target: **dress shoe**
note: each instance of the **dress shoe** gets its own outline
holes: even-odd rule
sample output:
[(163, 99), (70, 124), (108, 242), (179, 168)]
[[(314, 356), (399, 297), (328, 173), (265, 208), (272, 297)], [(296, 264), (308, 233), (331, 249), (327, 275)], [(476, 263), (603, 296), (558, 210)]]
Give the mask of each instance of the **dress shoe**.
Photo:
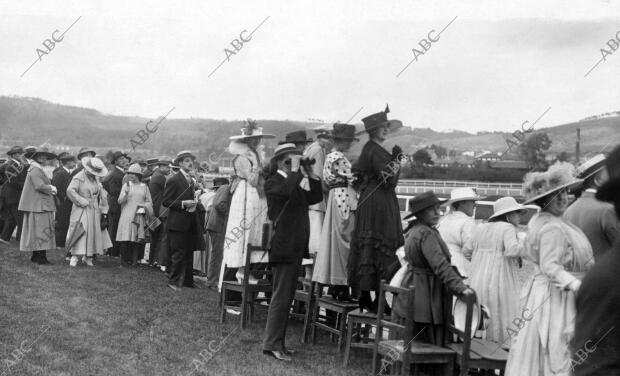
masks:
[(263, 353), (271, 356), (278, 360), (283, 361), (287, 361), (287, 362), (292, 360), (292, 358), (284, 353), (285, 352), (277, 351), (264, 350)]
[(92, 261), (92, 258), (87, 257), (83, 256), (82, 258), (82, 262), (86, 264), (88, 266), (93, 267), (94, 265)]
[(78, 257), (76, 256), (72, 256), (70, 260), (70, 264), (68, 264), (72, 267), (76, 267), (78, 262)]
[(179, 287), (176, 286), (171, 284), (168, 284), (168, 287), (175, 291), (179, 291), (180, 290)]
[(298, 353), (296, 352), (298, 351), (294, 350), (285, 349), (282, 351), (285, 355), (290, 356), (292, 356)]

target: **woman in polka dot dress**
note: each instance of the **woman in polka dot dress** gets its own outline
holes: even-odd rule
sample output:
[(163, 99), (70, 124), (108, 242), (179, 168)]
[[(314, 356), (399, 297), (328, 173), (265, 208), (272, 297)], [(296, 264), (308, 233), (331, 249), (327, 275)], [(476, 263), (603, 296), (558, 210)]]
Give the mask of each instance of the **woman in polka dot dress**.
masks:
[(333, 286), (332, 293), (336, 298), (343, 300), (350, 297), (348, 286), (347, 265), (349, 256), (351, 235), (355, 224), (354, 214), (357, 204), (357, 195), (351, 184), (355, 179), (351, 171), (351, 164), (343, 153), (348, 151), (354, 141), (359, 141), (355, 137), (355, 125), (335, 123), (333, 128), (334, 150), (327, 156), (323, 171), (324, 182), (329, 188), (329, 194), (326, 213), (321, 234), (320, 247), (316, 257), (315, 266), (313, 274), (313, 281)]

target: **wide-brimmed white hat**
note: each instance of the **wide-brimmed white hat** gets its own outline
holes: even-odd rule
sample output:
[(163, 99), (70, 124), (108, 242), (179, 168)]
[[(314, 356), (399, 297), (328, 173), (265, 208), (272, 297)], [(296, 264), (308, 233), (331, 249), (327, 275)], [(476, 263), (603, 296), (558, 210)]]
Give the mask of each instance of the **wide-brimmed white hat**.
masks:
[(82, 159), (83, 167), (84, 169), (91, 174), (100, 177), (104, 177), (109, 173), (105, 165), (99, 158), (93, 157), (85, 157)]
[(493, 207), (494, 213), (489, 218), (489, 220), (508, 213), (515, 211), (523, 211), (527, 209), (527, 207), (518, 203), (513, 197), (503, 197), (493, 202)]
[(580, 179), (586, 179), (592, 176), (604, 168), (605, 168), (605, 162), (606, 158), (604, 154), (598, 154), (593, 157), (582, 163), (576, 167), (576, 177)]
[(230, 140), (238, 140), (250, 138), (275, 138), (275, 135), (269, 134), (263, 134), (263, 128), (258, 126), (256, 122), (248, 119), (245, 126), (241, 128), (241, 135), (237, 135), (229, 137)]
[(460, 201), (475, 201), (480, 200), (486, 197), (478, 195), (474, 188), (468, 187), (461, 188), (456, 188), (452, 190), (450, 194), (450, 199), (445, 204), (450, 205)]
[[(465, 334), (466, 324), (467, 302), (461, 297), (456, 297), (453, 307), (453, 312), (454, 326)], [(473, 312), (471, 326), (471, 338), (473, 338), (480, 325), (481, 315), (482, 310), (478, 299), (476, 295), (474, 295)]]
[(129, 173), (137, 175), (143, 176), (143, 173), (142, 168), (138, 163), (134, 163), (127, 169), (126, 173)]
[(557, 194), (560, 190), (575, 188), (582, 184), (583, 180), (574, 178), (574, 168), (570, 163), (562, 162), (557, 162), (544, 172), (532, 172), (527, 174), (524, 178), (523, 192), (527, 199), (524, 204), (532, 203), (546, 196)]

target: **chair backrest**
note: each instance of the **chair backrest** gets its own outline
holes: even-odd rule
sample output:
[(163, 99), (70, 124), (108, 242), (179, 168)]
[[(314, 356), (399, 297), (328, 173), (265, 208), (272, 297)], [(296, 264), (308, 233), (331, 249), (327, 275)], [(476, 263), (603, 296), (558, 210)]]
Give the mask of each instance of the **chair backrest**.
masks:
[[(265, 254), (268, 252), (261, 246), (254, 246), (248, 242), (245, 261), (245, 271), (242, 283), (242, 285), (248, 285), (249, 281), (251, 261), (251, 257), (253, 253), (261, 252)], [(270, 270), (266, 269), (258, 270), (253, 271), (253, 273), (262, 276), (271, 274)]]
[[(403, 364), (403, 374), (408, 374), (410, 365), (409, 358), (410, 353), (409, 348), (414, 338), (414, 328), (413, 313), (415, 288), (411, 284), (409, 288), (405, 288), (390, 286), (385, 280), (381, 280), (378, 299), (378, 309), (376, 325), (377, 329), (375, 337), (374, 350), (376, 355), (379, 343), (383, 338), (383, 328), (386, 327), (390, 329), (390, 339), (403, 339), (403, 344), (402, 362)], [(406, 296), (406, 314), (404, 318), (394, 316), (394, 310), (392, 310), (392, 316), (386, 316), (384, 304), (385, 300), (385, 294), (388, 292), (394, 294), (393, 303), (397, 296)]]
[(454, 325), (454, 318), (453, 316), (448, 324), (448, 331), (458, 337), (458, 341), (463, 341), (463, 347), (461, 359), (460, 369), (466, 373), (469, 368), (469, 358), (471, 346), (472, 335), (472, 325), (474, 304), (477, 300), (475, 293), (466, 298), (463, 298), (466, 304), (466, 308), (465, 331), (463, 331)]

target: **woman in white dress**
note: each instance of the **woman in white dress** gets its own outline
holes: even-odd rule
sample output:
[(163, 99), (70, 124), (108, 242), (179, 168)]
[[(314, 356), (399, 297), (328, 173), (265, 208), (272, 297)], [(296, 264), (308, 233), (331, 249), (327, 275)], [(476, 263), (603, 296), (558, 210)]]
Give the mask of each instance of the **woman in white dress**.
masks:
[[(267, 217), (267, 202), (263, 187), (264, 180), (263, 175), (264, 152), (259, 146), (263, 138), (274, 138), (275, 136), (262, 133), (262, 128), (257, 126), (256, 122), (248, 120), (247, 125), (241, 129), (242, 135), (229, 137), (232, 141), (228, 148), (228, 152), (234, 155), (233, 164), (236, 176), (231, 185), (232, 196), (230, 206), (230, 210), (225, 234), (223, 260), (221, 274), (223, 278), (224, 268), (238, 268), (236, 278), (241, 281), (244, 275), (247, 245), (261, 246), (262, 240), (262, 227)], [(254, 254), (251, 262), (268, 262), (267, 255)], [(251, 284), (257, 282), (251, 275), (250, 277)], [(220, 286), (223, 279), (220, 278)]]
[(95, 254), (103, 254), (105, 249), (112, 247), (112, 243), (107, 229), (101, 229), (101, 217), (107, 215), (108, 209), (107, 193), (103, 188), (99, 179), (106, 176), (108, 172), (104, 164), (100, 159), (93, 157), (83, 157), (82, 162), (83, 169), (73, 177), (67, 189), (67, 197), (72, 201), (73, 205), (70, 217), (70, 225), (67, 234), (67, 246), (79, 222), (83, 226), (85, 233), (72, 245), (67, 247), (67, 251), (71, 253), (70, 266), (75, 267), (78, 262), (78, 256), (82, 256), (82, 262), (93, 267), (92, 258)]
[(485, 198), (480, 196), (471, 188), (457, 188), (452, 190), (450, 199), (447, 203), (449, 206), (450, 211), (441, 219), (437, 228), (442, 238), (448, 246), (451, 256), (451, 264), (455, 266), (461, 276), (465, 277), (469, 276), (471, 254), (467, 255), (463, 253), (464, 246), (473, 235), (476, 227), (475, 219), (473, 218), (475, 205), (475, 201)]
[(497, 200), (493, 205), (494, 213), (489, 219), (489, 223), (478, 225), (474, 235), (464, 247), (465, 254), (472, 254), (469, 286), (475, 290), (480, 303), (485, 305), (490, 309), (491, 315), (486, 332), (486, 339), (503, 344), (509, 337), (508, 330), (511, 326), (514, 319), (518, 317), (519, 289), (517, 273), (519, 257), (523, 246), (519, 241), (517, 234), (517, 227), (520, 222), (521, 215), (525, 207), (517, 203), (513, 197), (504, 197)]
[(569, 345), (574, 336), (574, 322), (576, 315), (575, 298), (584, 275), (594, 264), (592, 248), (585, 234), (577, 227), (562, 217), (568, 203), (567, 191), (582, 181), (575, 181), (572, 175), (572, 166), (567, 163), (560, 163), (550, 167), (548, 171), (531, 173), (525, 176), (524, 191), (529, 199), (524, 203), (534, 203), (541, 207), (541, 212), (533, 216), (529, 223), (524, 250), (524, 257), (535, 265), (535, 272), (522, 290), (519, 310), (520, 326), (515, 328), (518, 333), (513, 339), (505, 372), (505, 376), (548, 376), (571, 375), (571, 353)]
[(153, 218), (153, 205), (149, 189), (147, 185), (141, 181), (143, 175), (141, 166), (137, 163), (131, 165), (128, 169), (119, 195), (118, 202), (121, 206), (121, 212), (119, 220), (116, 239), (119, 243), (121, 256), (121, 265), (126, 264), (133, 266), (137, 266), (139, 253), (141, 247), (150, 237), (148, 225)]
[(316, 257), (312, 280), (324, 284), (333, 286), (332, 295), (339, 300), (348, 300), (350, 296), (348, 282), (347, 266), (350, 250), (351, 235), (355, 224), (355, 217), (354, 212), (357, 205), (357, 194), (351, 185), (355, 179), (351, 171), (352, 165), (343, 153), (349, 150), (353, 142), (358, 140), (355, 136), (355, 125), (335, 123), (333, 128), (334, 150), (327, 156), (323, 171), (323, 179), (329, 190), (329, 196), (327, 202), (327, 209), (320, 238), (320, 246)]

